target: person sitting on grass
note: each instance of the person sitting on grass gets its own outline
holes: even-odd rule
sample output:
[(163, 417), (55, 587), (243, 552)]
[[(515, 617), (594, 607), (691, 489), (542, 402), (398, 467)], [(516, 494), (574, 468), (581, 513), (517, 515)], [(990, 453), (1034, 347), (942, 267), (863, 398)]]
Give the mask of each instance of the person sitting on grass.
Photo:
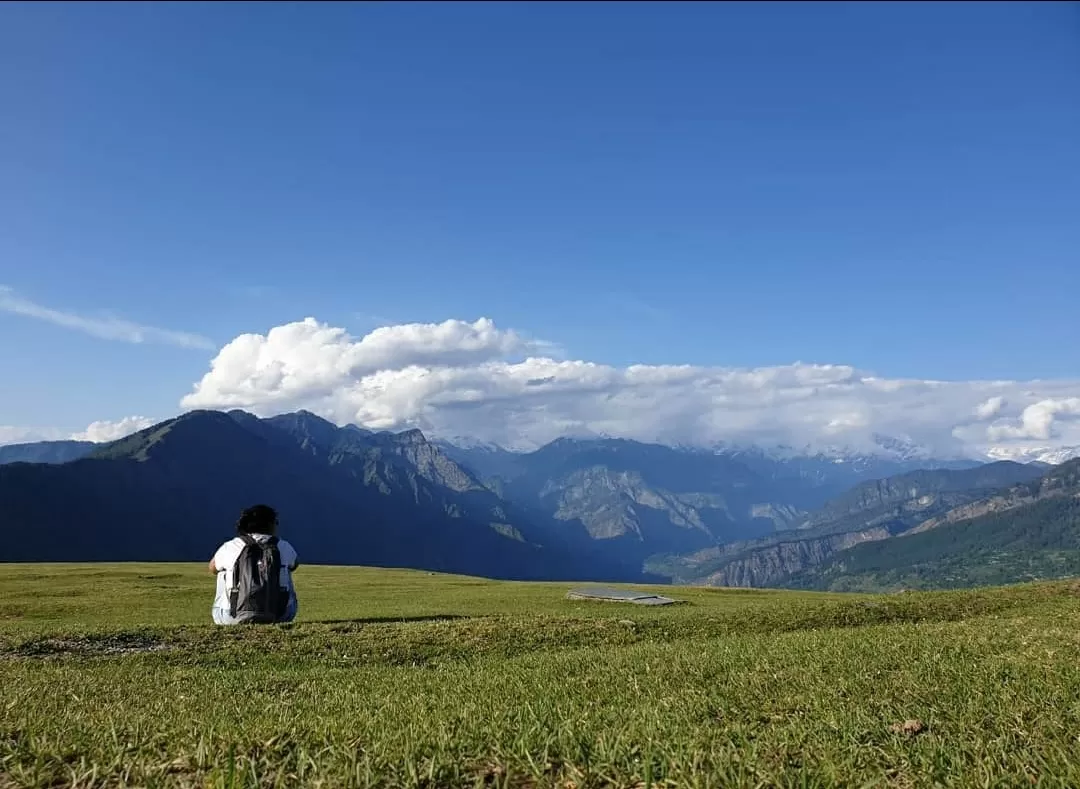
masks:
[(216, 595), (212, 611), (213, 622), (220, 625), (289, 622), (295, 618), (298, 602), (291, 574), (298, 568), (297, 553), (291, 544), (277, 537), (278, 517), (274, 508), (260, 504), (244, 510), (236, 524), (238, 536), (220, 545), (209, 564), (209, 570), (217, 576)]

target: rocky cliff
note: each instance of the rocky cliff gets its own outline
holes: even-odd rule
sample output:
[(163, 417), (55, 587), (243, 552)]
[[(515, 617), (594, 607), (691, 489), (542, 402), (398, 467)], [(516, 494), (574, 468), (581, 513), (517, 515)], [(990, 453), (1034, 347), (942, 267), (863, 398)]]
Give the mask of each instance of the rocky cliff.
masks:
[(879, 526), (860, 531), (837, 534), (816, 538), (779, 542), (731, 559), (719, 569), (706, 576), (702, 581), (703, 585), (729, 587), (759, 587), (768, 586), (789, 575), (823, 562), (835, 553), (865, 542), (887, 539), (890, 535), (888, 529)]
[(805, 528), (811, 528), (856, 517), (874, 516), (887, 512), (890, 507), (896, 507), (898, 512), (917, 513), (940, 507), (954, 507), (992, 491), (1020, 483), (1037, 480), (1045, 470), (1008, 461), (1002, 461), (971, 469), (955, 470), (921, 470), (888, 478), (864, 482), (828, 502), (819, 510), (809, 515), (801, 525)]
[(1015, 485), (1005, 491), (957, 506), (938, 516), (927, 519), (907, 533), (918, 534), (946, 525), (1019, 508), (1048, 499), (1065, 496), (1079, 496), (1077, 489), (1080, 485), (1080, 459), (1065, 463), (1051, 470), (1035, 481)]
[(918, 471), (887, 479), (866, 482), (826, 503), (821, 509), (802, 518), (799, 529), (758, 539), (706, 549), (690, 556), (666, 558), (653, 564), (654, 569), (666, 571), (676, 582), (723, 586), (765, 586), (779, 582), (786, 576), (804, 572), (830, 559), (832, 555), (862, 543), (885, 539), (905, 532), (976, 502), (981, 503), (990, 490), (1012, 484), (1016, 495), (1032, 495), (1031, 490), (1051, 483), (1038, 479), (1044, 470), (1003, 461), (975, 469)]

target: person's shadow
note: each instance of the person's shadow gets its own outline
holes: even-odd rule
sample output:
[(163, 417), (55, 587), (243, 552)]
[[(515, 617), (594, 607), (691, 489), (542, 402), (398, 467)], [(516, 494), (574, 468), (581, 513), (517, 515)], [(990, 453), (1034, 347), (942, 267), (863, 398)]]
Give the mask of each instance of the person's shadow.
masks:
[(305, 620), (304, 624), (338, 625), (349, 624), (361, 625), (368, 624), (407, 623), (422, 622), (435, 622), (461, 620), (474, 618), (469, 616), (452, 614), (444, 615), (406, 616), (387, 616), (339, 619), (319, 619)]

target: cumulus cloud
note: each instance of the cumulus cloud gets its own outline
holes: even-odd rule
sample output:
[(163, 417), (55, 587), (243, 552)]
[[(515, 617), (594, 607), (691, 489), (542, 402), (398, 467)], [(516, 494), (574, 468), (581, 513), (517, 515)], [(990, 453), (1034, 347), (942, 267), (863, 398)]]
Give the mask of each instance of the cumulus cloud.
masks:
[(164, 344), (193, 349), (214, 350), (216, 346), (211, 339), (195, 334), (142, 325), (116, 317), (89, 317), (44, 306), (19, 296), (11, 287), (0, 285), (0, 311), (47, 322), (103, 339), (138, 344), (147, 343)]
[(1080, 416), (1080, 396), (1062, 399), (1045, 399), (1025, 407), (1018, 420), (1000, 422), (990, 425), (986, 431), (988, 439), (994, 442), (1006, 439), (1031, 439), (1045, 441), (1054, 438), (1059, 431), (1061, 421), (1059, 417), (1069, 418)]
[(99, 443), (114, 441), (149, 427), (154, 424), (155, 420), (141, 416), (129, 416), (116, 421), (96, 421), (90, 424), (85, 430), (73, 434), (69, 437), (74, 440), (89, 441)]
[(990, 419), (1000, 414), (1007, 403), (1004, 397), (1000, 396), (994, 396), (979, 404), (976, 409), (975, 414), (977, 419), (984, 420)]
[(6, 426), (0, 425), (0, 445), (28, 443), (44, 441), (71, 440), (89, 441), (97, 443), (102, 443), (117, 440), (154, 424), (155, 420), (140, 416), (130, 416), (114, 421), (95, 421), (84, 430), (73, 433), (69, 433), (57, 428), (41, 428)]
[[(1080, 381), (992, 382), (950, 382), (884, 378), (844, 365), (801, 364), (742, 369), (678, 365), (641, 365), (619, 368), (582, 360), (556, 358), (550, 349), (486, 320), (388, 326), (359, 337), (309, 318), (270, 329), (267, 334), (245, 334), (222, 347), (205, 376), (182, 401), (183, 408), (241, 408), (263, 415), (305, 408), (341, 424), (352, 423), (375, 429), (420, 428), (432, 434), (466, 436), (520, 448), (533, 447), (564, 435), (607, 435), (682, 444), (751, 443), (818, 449), (839, 447), (872, 450), (883, 435), (915, 443), (942, 455), (985, 455), (994, 444), (1022, 445), (1047, 433), (1070, 406), (1054, 410), (1045, 428), (1044, 403), (1070, 403), (1080, 394)], [(1076, 424), (1063, 428), (1060, 418), (1056, 440), (1080, 443)], [(1019, 424), (1015, 431), (992, 430), (1001, 419)]]
[[(394, 372), (407, 377), (422, 370), (443, 369), (467, 370), (492, 359), (548, 348), (543, 344), (526, 340), (514, 332), (497, 329), (491, 320), (482, 318), (472, 323), (452, 319), (439, 324), (407, 324), (377, 328), (357, 341), (343, 329), (331, 327), (309, 318), (271, 329), (266, 335), (243, 334), (224, 346), (211, 364), (211, 370), (183, 402), (184, 407), (247, 407), (277, 403), (286, 406), (307, 404), (332, 395), (341, 386), (365, 381), (376, 387), (389, 384), (384, 374)], [(386, 416), (394, 424), (397, 415)]]

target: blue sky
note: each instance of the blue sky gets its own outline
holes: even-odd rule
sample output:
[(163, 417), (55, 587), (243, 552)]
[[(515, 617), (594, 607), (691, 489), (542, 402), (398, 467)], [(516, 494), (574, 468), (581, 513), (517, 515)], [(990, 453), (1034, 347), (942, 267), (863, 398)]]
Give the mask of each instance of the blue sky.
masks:
[[(569, 357), (613, 365), (771, 366), (799, 362), (853, 365), (892, 378), (992, 379), (1077, 378), (1076, 297), (1080, 283), (1080, 16), (1077, 4), (231, 4), (8, 4), (0, 8), (0, 281), (11, 299), (87, 318), (117, 319), (206, 337), (215, 345), (309, 316), (360, 336), (379, 325), (491, 317), (497, 325), (559, 344)], [(0, 313), (0, 424), (81, 428), (93, 419), (169, 415), (209, 368), (213, 349), (111, 340), (11, 310)]]

